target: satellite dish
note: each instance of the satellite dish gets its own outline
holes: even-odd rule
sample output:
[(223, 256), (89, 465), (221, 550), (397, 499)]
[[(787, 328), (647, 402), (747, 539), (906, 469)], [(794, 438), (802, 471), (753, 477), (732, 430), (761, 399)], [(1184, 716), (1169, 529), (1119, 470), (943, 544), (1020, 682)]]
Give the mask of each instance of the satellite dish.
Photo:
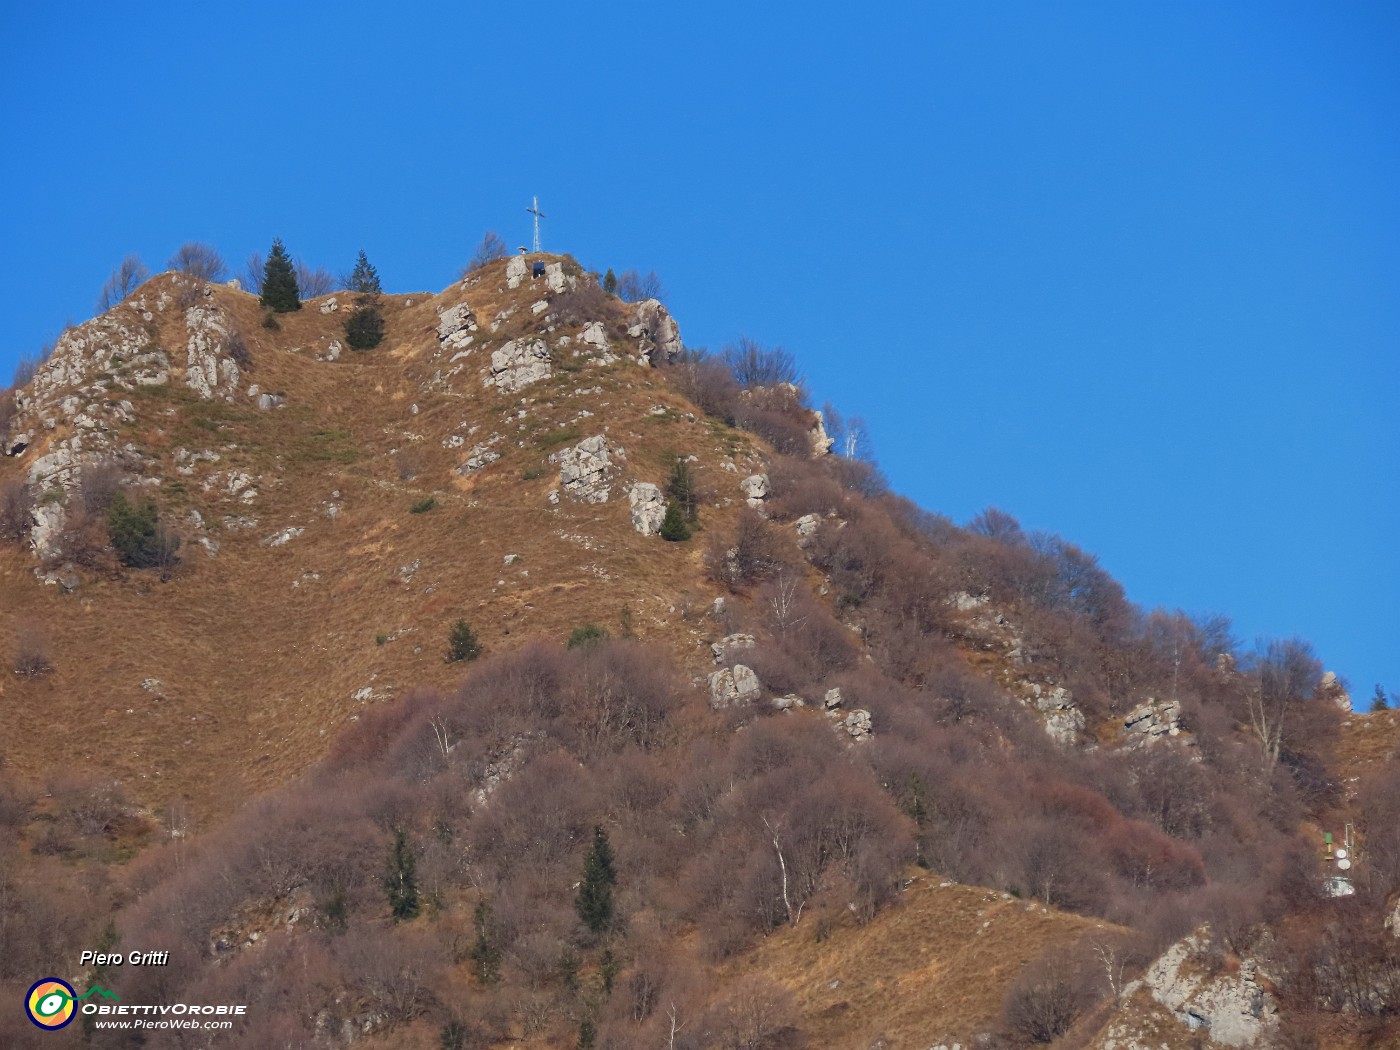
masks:
[(1335, 857), (1339, 860), (1346, 859), (1349, 855), (1346, 848), (1337, 848), (1335, 851)]
[(1340, 858), (1337, 862), (1337, 866), (1339, 869), (1344, 871), (1350, 869), (1352, 862), (1346, 858)]

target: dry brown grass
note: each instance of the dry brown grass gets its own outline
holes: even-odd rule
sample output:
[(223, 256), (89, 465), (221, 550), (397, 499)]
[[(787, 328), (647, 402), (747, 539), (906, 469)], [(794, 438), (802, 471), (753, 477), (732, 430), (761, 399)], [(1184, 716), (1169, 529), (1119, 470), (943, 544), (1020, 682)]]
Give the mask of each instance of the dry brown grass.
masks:
[[(334, 338), (343, 341), (342, 313), (323, 315), (314, 300), (269, 332), (253, 295), (217, 287), (215, 300), (245, 336), (256, 365), (242, 380), (286, 395), (287, 408), (261, 413), (241, 394), (234, 405), (199, 401), (177, 375), (168, 386), (134, 395), (139, 421), (122, 436), (162, 463), (161, 505), (178, 519), (198, 509), (222, 548), (212, 560), (188, 541), (178, 576), (164, 585), (148, 574), (86, 580), (74, 596), (36, 582), (28, 554), (0, 550), (0, 637), (8, 641), (27, 625), (47, 636), (55, 669), (43, 678), (6, 680), (0, 722), (6, 760), (22, 776), (67, 766), (115, 777), (148, 806), (183, 798), (205, 817), (227, 812), (249, 794), (288, 781), (314, 762), (366, 703), (353, 697), (365, 687), (384, 698), (412, 685), (451, 687), (461, 671), (442, 662), (448, 627), (459, 615), (470, 621), (489, 653), (541, 636), (564, 640), (575, 625), (593, 621), (616, 631), (623, 606), (630, 605), (639, 637), (667, 639), (703, 668), (708, 625), (682, 622), (676, 610), (687, 593), (706, 603), (716, 594), (699, 571), (700, 542), (669, 544), (633, 532), (623, 486), (631, 480), (663, 482), (671, 451), (697, 453), (702, 480), (725, 498), (738, 495), (737, 479), (757, 468), (757, 443), (737, 432), (718, 433), (654, 371), (630, 363), (580, 364), (511, 396), (481, 385), (491, 349), (531, 328), (536, 290), (504, 291), (503, 263), (496, 263), (467, 292), (385, 297), (386, 343), (373, 353), (343, 351), (338, 362), (316, 360)], [(563, 429), (606, 434), (627, 452), (609, 504), (549, 506), (544, 496), (559, 480), (545, 460)], [(483, 329), (452, 391), (424, 388), (449, 355), (434, 360), (438, 311), (467, 299)], [(229, 469), (256, 475), (259, 495), (250, 505), (202, 489), (204, 478)], [(500, 432), (502, 459), (468, 479), (454, 473), (473, 442)], [(222, 459), (181, 477), (170, 457), (179, 448), (216, 450)], [(406, 444), (416, 448), (422, 468), (412, 480), (402, 480), (392, 451)], [(177, 317), (161, 316), (160, 346), (183, 346), (183, 326)], [(0, 462), (0, 482), (16, 476), (48, 446), (39, 444), (20, 459)], [(705, 528), (730, 528), (736, 507), (703, 507)], [(445, 449), (441, 442), (462, 423), (482, 428), (461, 449)], [(284, 546), (267, 548), (260, 541), (289, 526), (306, 530)], [(219, 529), (225, 514), (256, 518), (256, 529)], [(431, 495), (437, 509), (412, 515), (408, 507)], [(516, 310), (493, 335), (488, 327), (498, 311)], [(669, 409), (662, 423), (648, 411), (657, 404)], [(163, 683), (155, 694), (141, 687), (148, 677)], [(719, 468), (737, 452), (737, 474)], [(324, 513), (328, 501), (342, 508), (334, 521)], [(416, 561), (419, 568), (406, 580), (399, 569)], [(523, 406), (526, 418), (502, 421)]]
[(809, 920), (771, 936), (734, 966), (736, 973), (758, 969), (793, 990), (813, 1046), (863, 1050), (879, 1037), (891, 1048), (924, 1048), (942, 1041), (968, 1043), (973, 1034), (994, 1028), (1005, 992), (1023, 966), (1052, 947), (1069, 943), (1088, 930), (1118, 928), (985, 889), (947, 883), (936, 875), (920, 872), (897, 904), (863, 926), (845, 918), (823, 939), (818, 939), (819, 920)]

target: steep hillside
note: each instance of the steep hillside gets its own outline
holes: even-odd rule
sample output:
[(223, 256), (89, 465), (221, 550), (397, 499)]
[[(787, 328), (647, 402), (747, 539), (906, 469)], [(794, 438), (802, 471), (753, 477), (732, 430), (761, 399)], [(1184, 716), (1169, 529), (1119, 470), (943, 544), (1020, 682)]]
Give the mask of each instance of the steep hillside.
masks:
[[(694, 454), (709, 523), (731, 522), (741, 479), (759, 467), (752, 438), (701, 416), (647, 366), (647, 355), (677, 351), (663, 308), (603, 302), (589, 333), (531, 309), (559, 297), (566, 260), (549, 266), (559, 277), (508, 280), (503, 260), (440, 295), (384, 296), (387, 342), (368, 354), (343, 348), (347, 294), (309, 302), (272, 332), (262, 327), (256, 296), (224, 286), (195, 288), (179, 274), (159, 276), (109, 314), (69, 331), (24, 398), (0, 479), (29, 479), (42, 499), (35, 536), (47, 586), (35, 586), (33, 555), (13, 546), (0, 555), (0, 636), (8, 642), (30, 626), (47, 638), (55, 669), (43, 678), (8, 680), (0, 722), (10, 766), (28, 775), (72, 765), (114, 776), (149, 805), (183, 799), (212, 814), (306, 769), (359, 711), (412, 685), (446, 685), (460, 673), (443, 662), (449, 623), (464, 616), (490, 652), (534, 634), (559, 638), (593, 620), (615, 631), (626, 607), (635, 633), (697, 652), (702, 632), (683, 618), (718, 595), (699, 573), (698, 545), (674, 546), (635, 532), (626, 495), (633, 481), (665, 482), (676, 451)], [(113, 461), (158, 502), (183, 541), (181, 566), (164, 582), (64, 550), (61, 519), (78, 517), (82, 468)], [(607, 441), (606, 502), (560, 497), (560, 467), (548, 459), (596, 435)], [(242, 336), (253, 363), (240, 368), (219, 350), (228, 332)], [(490, 383), (493, 353), (509, 367)]]

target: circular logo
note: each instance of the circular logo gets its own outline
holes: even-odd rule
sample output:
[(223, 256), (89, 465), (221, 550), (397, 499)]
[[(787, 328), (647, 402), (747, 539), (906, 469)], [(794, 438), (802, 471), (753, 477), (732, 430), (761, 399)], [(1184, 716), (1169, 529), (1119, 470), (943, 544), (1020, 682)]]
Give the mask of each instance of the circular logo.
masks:
[(75, 1013), (75, 992), (72, 986), (59, 978), (49, 977), (41, 980), (32, 985), (26, 997), (26, 1011), (30, 1020), (38, 1027), (48, 1030), (62, 1029), (72, 1021)]

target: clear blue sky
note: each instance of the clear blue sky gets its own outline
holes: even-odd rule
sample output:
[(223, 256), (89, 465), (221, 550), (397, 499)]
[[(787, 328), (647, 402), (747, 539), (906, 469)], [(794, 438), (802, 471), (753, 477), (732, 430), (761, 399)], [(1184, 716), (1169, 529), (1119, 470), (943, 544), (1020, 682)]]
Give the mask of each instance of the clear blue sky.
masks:
[(989, 503), (1094, 550), (1139, 603), (1230, 614), (1242, 638), (1300, 633), (1365, 697), (1377, 681), (1400, 691), (1400, 411), (1400, 8), (1391, 2), (812, 4), (265, 4), (38, 5), (1, 2), (3, 165), (0, 369), (90, 310), (103, 278), (127, 251), (158, 268), (183, 239), (207, 239), (236, 261), (279, 235), (310, 262), (341, 272), (363, 245), (395, 292), (445, 287), (487, 227), (524, 243), (531, 193), (548, 213), (544, 244), (596, 267), (657, 269), (689, 344), (717, 346), (741, 332), (797, 352), (817, 396), (871, 419), (879, 456), (899, 491), (962, 522)]

